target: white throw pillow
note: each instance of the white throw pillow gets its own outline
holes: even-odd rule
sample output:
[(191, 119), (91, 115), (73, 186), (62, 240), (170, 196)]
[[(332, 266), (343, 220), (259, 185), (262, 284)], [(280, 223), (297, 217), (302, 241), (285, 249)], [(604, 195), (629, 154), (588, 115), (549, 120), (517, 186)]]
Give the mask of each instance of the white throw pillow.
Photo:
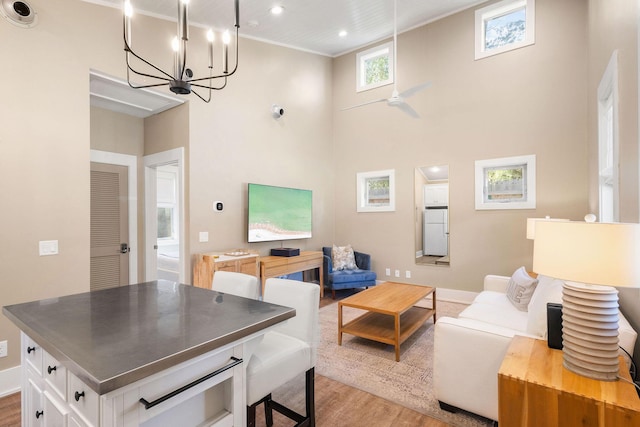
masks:
[(537, 284), (538, 280), (530, 276), (527, 272), (524, 266), (514, 272), (509, 282), (507, 290), (507, 296), (510, 302), (520, 311), (526, 311)]
[(355, 261), (354, 251), (350, 245), (339, 247), (333, 244), (332, 251), (332, 261), (334, 270), (351, 270), (357, 268)]
[(562, 295), (563, 281), (558, 279), (542, 275), (538, 275), (538, 284), (529, 304), (528, 308), (527, 333), (533, 335), (538, 336), (545, 339), (547, 335), (547, 303), (562, 303)]

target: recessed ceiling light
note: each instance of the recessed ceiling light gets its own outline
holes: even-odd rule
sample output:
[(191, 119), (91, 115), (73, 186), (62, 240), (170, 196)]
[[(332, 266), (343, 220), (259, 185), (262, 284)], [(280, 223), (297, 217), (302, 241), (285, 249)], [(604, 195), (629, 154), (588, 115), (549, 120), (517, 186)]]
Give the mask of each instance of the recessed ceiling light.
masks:
[(279, 5), (275, 5), (277, 6), (273, 6), (270, 10), (271, 14), (275, 15), (279, 15), (283, 13), (284, 9), (284, 7)]
[(346, 37), (348, 33), (347, 32), (346, 30), (341, 30), (338, 35), (340, 36), (338, 37)]

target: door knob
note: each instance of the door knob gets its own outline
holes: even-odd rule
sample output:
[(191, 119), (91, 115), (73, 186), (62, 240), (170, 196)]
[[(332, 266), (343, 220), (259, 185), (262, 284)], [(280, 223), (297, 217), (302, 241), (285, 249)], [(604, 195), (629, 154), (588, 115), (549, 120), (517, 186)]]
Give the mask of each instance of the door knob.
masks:
[(130, 248), (129, 248), (127, 243), (121, 243), (120, 248), (120, 253), (125, 254), (129, 252), (130, 252)]

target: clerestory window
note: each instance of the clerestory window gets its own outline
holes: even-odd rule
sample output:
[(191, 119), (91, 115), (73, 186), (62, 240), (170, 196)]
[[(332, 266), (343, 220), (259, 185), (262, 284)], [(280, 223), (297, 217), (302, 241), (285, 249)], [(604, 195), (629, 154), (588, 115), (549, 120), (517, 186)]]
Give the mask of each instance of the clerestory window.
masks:
[(357, 78), (356, 87), (357, 92), (374, 88), (393, 83), (394, 78), (393, 73), (394, 66), (393, 61), (393, 44), (389, 42), (356, 54), (356, 74)]
[(535, 0), (504, 0), (475, 11), (475, 60), (534, 44), (535, 43)]

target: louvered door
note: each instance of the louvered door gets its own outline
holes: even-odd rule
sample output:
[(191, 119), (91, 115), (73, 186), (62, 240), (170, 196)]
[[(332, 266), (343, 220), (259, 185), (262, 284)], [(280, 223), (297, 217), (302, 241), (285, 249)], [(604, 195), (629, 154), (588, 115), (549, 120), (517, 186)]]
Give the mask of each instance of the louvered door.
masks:
[(91, 162), (91, 229), (90, 238), (91, 242), (90, 287), (92, 291), (125, 285), (129, 283), (128, 271), (129, 267), (128, 232), (128, 189), (127, 167)]

